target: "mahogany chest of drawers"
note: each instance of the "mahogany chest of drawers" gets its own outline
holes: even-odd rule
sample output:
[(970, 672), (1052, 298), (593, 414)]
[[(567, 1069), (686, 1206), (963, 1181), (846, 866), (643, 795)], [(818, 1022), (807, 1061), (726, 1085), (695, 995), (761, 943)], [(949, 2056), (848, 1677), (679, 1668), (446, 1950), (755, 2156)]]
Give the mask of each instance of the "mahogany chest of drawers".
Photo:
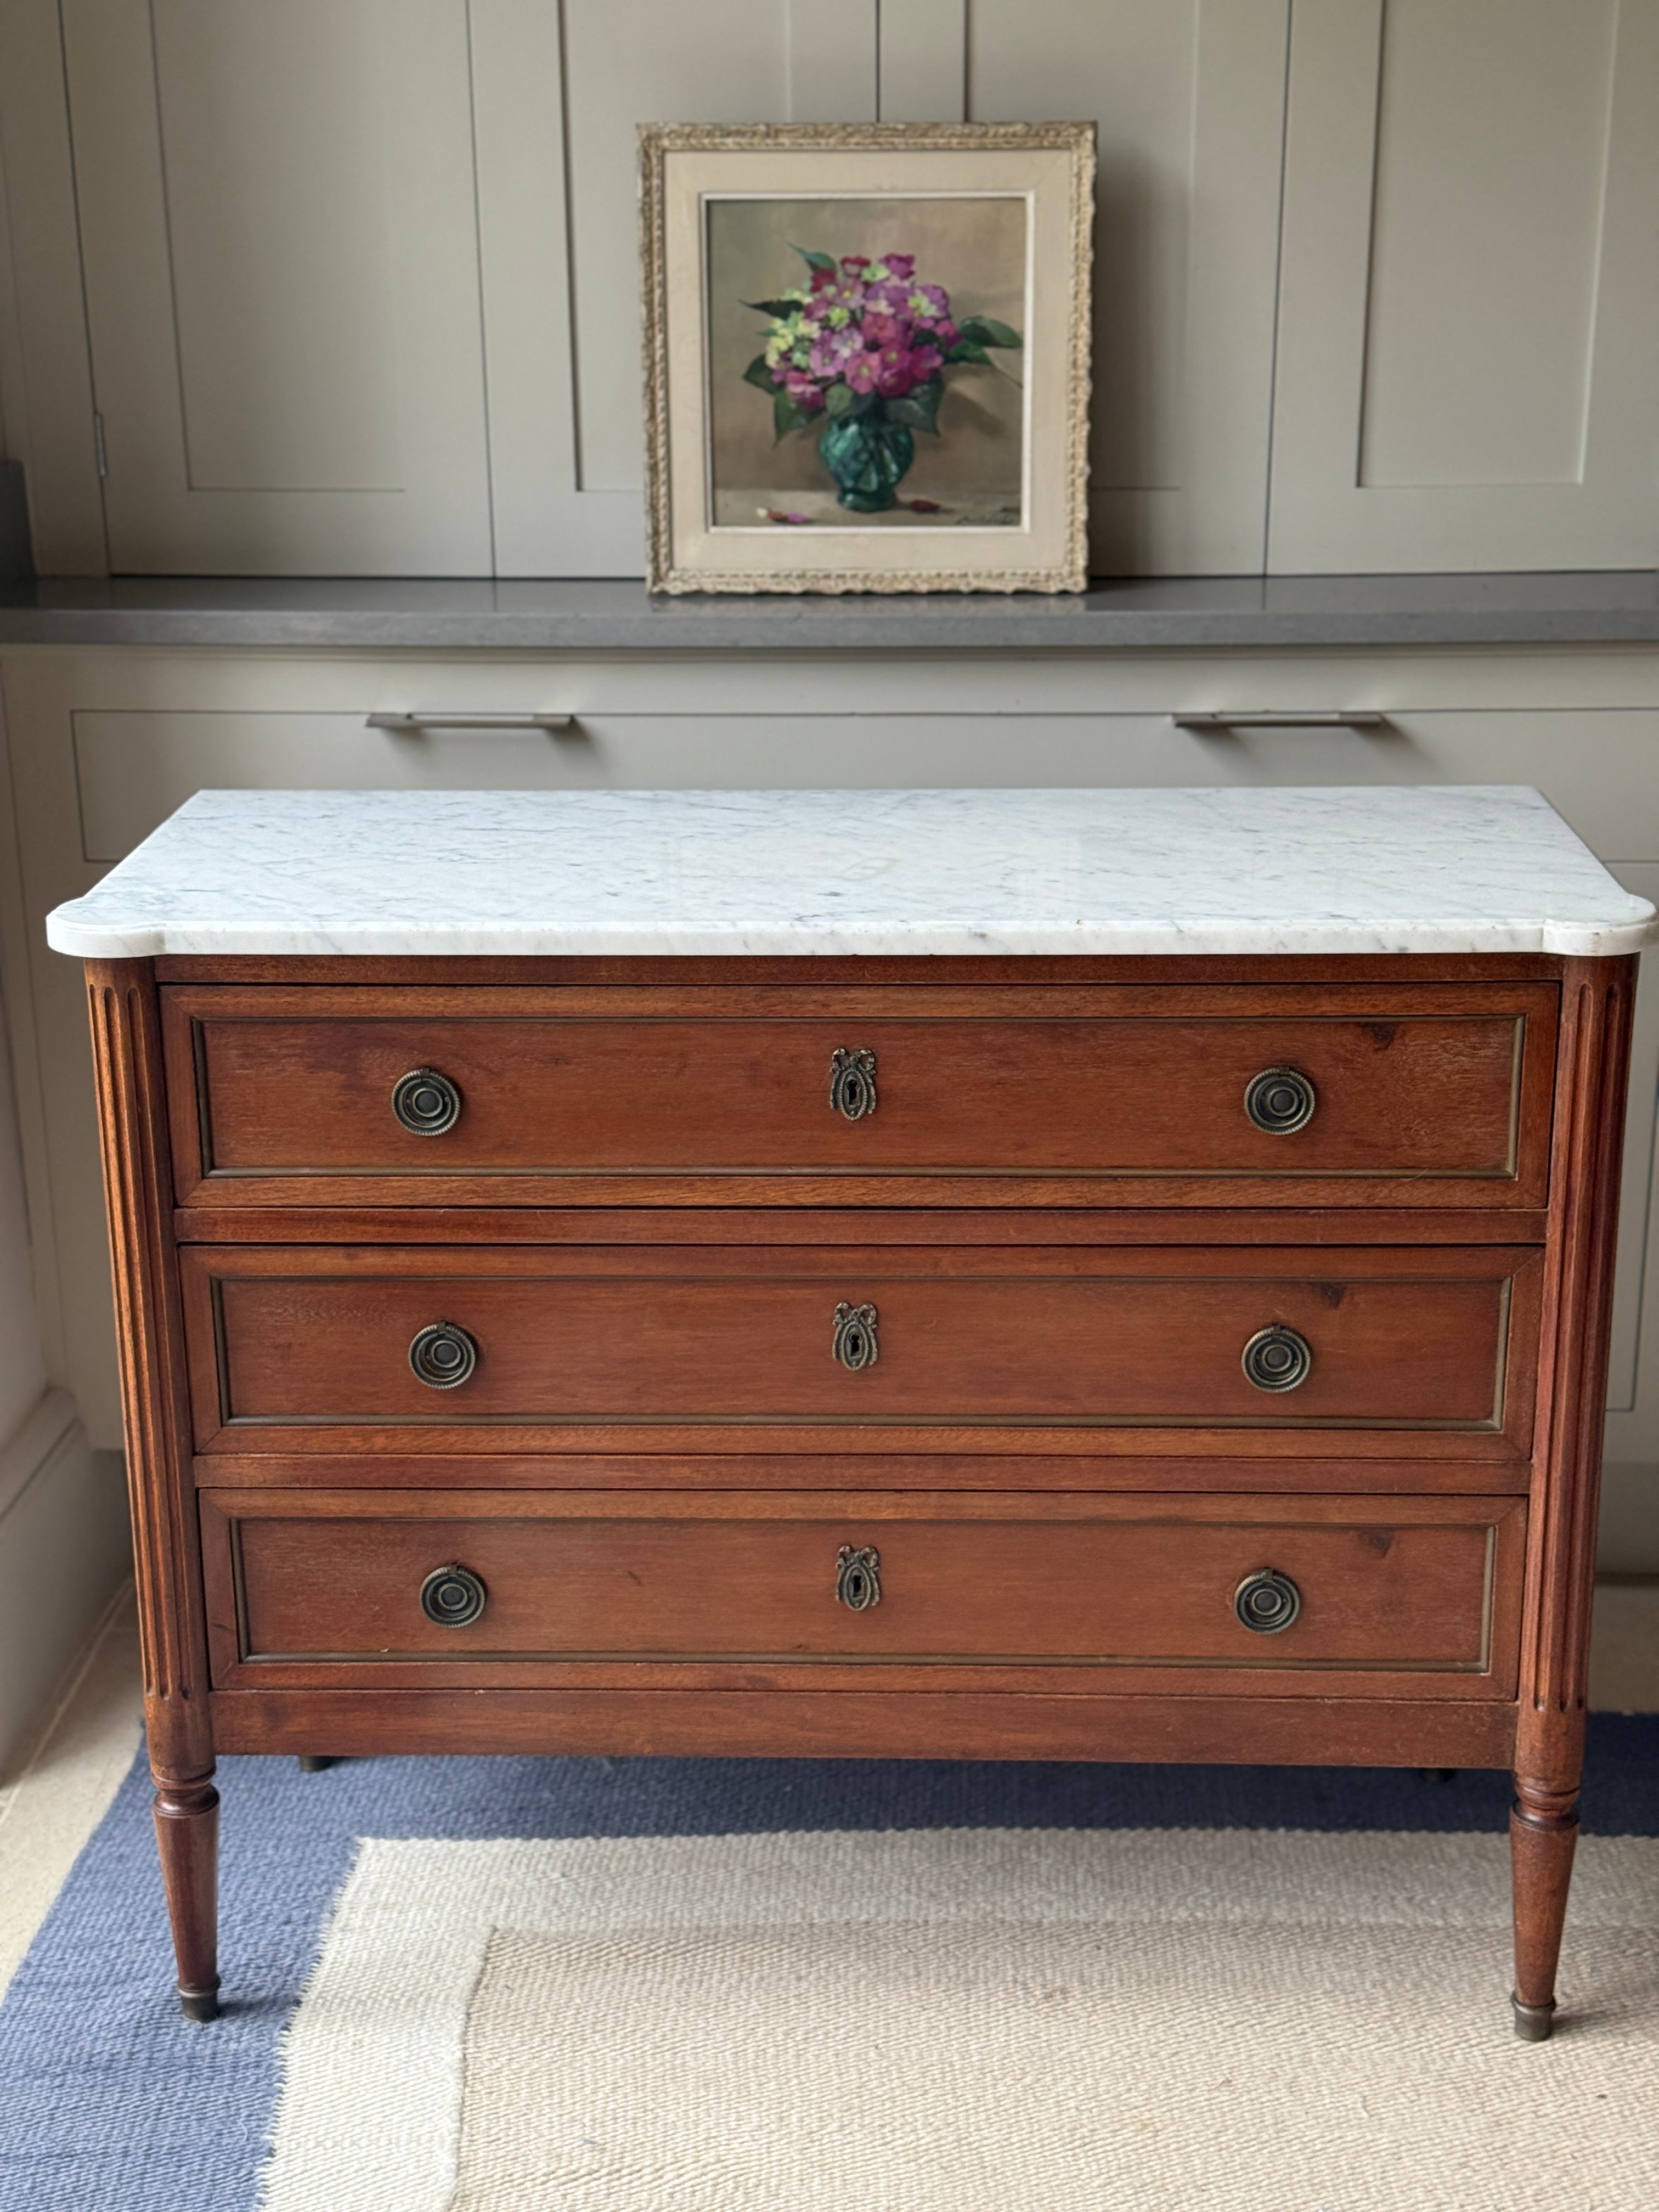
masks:
[(1634, 959), (1541, 951), (837, 957), (162, 952), (88, 963), (122, 1338), (157, 1815), (186, 2011), (214, 2013), (215, 1752), (573, 1751), (1327, 1762), (1514, 1767), (1517, 2025), (1547, 2033), (1577, 1815), (1612, 1243)]

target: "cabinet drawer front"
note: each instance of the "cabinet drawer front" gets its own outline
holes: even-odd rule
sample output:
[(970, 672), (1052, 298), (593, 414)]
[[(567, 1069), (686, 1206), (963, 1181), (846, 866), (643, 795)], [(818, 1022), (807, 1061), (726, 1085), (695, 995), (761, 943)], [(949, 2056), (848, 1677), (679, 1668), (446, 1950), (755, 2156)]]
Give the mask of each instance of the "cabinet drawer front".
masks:
[[(913, 1182), (925, 1201), (945, 1182), (977, 1192), (988, 1177), (1081, 1182), (1095, 1201), (1162, 1202), (1167, 1181), (1194, 1185), (1196, 1202), (1237, 1202), (1245, 1181), (1278, 1204), (1347, 1202), (1379, 1182), (1396, 1202), (1537, 1204), (1541, 1195), (1555, 988), (1524, 986), (1171, 990), (746, 992), (756, 1010), (720, 1012), (717, 994), (174, 988), (167, 994), (179, 1188), (185, 1197), (317, 1203), (319, 1178), (365, 1203), (378, 1185), (404, 1183), (415, 1202), (464, 1200), (470, 1184), (492, 1197), (591, 1199), (594, 1184), (631, 1196), (644, 1178), (707, 1179), (730, 1202), (733, 1179), (761, 1179), (793, 1196), (805, 1185), (870, 1181), (884, 1201)], [(398, 1085), (423, 1069), (443, 1079), (410, 1108)], [(1251, 1086), (1273, 1070), (1291, 1072), (1276, 1096)]]
[(183, 1254), (201, 1443), (257, 1449), (259, 1430), (457, 1429), (488, 1435), (518, 1425), (617, 1429), (717, 1423), (921, 1431), (969, 1425), (1395, 1429), (1516, 1433), (1534, 1340), (1537, 1255), (1510, 1250), (904, 1250), (210, 1248)]
[(222, 1682), (276, 1667), (459, 1668), (465, 1674), (553, 1660), (574, 1667), (711, 1666), (867, 1669), (890, 1667), (1234, 1668), (1249, 1674), (1385, 1671), (1461, 1678), (1460, 1694), (1480, 1693), (1467, 1679), (1507, 1669), (1525, 1508), (1517, 1499), (1118, 1497), (1067, 1499), (831, 1494), (781, 1499), (734, 1492), (701, 1500), (647, 1492), (623, 1501), (590, 1494), (205, 1493), (216, 1678)]

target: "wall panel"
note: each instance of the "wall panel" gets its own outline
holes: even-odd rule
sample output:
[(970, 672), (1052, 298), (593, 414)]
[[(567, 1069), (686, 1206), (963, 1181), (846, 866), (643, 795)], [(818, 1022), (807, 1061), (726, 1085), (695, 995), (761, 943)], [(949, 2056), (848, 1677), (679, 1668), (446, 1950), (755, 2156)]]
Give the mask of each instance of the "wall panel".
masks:
[(1659, 0), (1327, 0), (1297, 9), (1291, 46), (1269, 562), (1279, 572), (1650, 567), (1659, 556)]

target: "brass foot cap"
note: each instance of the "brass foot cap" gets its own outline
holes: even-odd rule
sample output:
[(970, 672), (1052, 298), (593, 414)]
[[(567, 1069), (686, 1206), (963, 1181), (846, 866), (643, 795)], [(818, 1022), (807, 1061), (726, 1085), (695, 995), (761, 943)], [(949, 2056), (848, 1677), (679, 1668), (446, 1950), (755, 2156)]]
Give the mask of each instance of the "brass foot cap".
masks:
[(218, 1982), (216, 1978), (210, 1985), (204, 1988), (179, 1988), (179, 1996), (181, 2009), (185, 2018), (197, 2022), (210, 2022), (219, 2017)]
[(1512, 1994), (1511, 2002), (1516, 2034), (1522, 2039), (1535, 2042), (1548, 2039), (1552, 2034), (1553, 2017), (1556, 2007), (1553, 2000), (1541, 2005), (1528, 2006)]
[(296, 1760), (301, 1771), (306, 1772), (318, 1772), (329, 1768), (336, 1762), (331, 1756), (300, 1754)]

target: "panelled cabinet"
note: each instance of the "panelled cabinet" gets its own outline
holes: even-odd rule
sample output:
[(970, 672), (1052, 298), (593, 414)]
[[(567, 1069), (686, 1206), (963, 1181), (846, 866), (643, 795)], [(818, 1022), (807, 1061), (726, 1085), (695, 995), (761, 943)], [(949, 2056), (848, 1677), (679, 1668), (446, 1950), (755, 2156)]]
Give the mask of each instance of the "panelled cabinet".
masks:
[[(1099, 659), (884, 659), (873, 712), (869, 659), (664, 659), (146, 653), (105, 650), (14, 653), (2, 665), (21, 874), (0, 910), (0, 943), (23, 1113), (50, 1358), (80, 1402), (96, 1442), (118, 1443), (119, 1411), (84, 1004), (74, 967), (47, 951), (40, 924), (50, 908), (82, 892), (199, 787), (699, 788), (1534, 782), (1631, 890), (1659, 896), (1659, 656), (1642, 652), (1129, 655)], [(1610, 1370), (1604, 1557), (1614, 1567), (1659, 1565), (1659, 1237), (1650, 1233), (1659, 1073), (1659, 963), (1648, 962), (1638, 988)], [(369, 726), (370, 713), (423, 707), (485, 715), (568, 708), (575, 720), (562, 731), (466, 729), (406, 734)], [(1174, 715), (1227, 708), (1275, 711), (1291, 719), (1276, 729), (1185, 730)], [(1381, 714), (1377, 727), (1321, 728), (1293, 719), (1338, 708)], [(222, 1141), (255, 1144), (226, 1105), (215, 1118)]]
[[(52, 86), (39, 0), (20, 0), (0, 34), (0, 120), (12, 206), (35, 209), (86, 281), (85, 334), (18, 269), (19, 356), (41, 427), (52, 391), (86, 391), (102, 422), (67, 459), (68, 403), (31, 473), (38, 501), (96, 506), (100, 450), (109, 567), (118, 573), (624, 575), (642, 568), (633, 139), (638, 120), (1095, 118), (1100, 125), (1092, 555), (1104, 574), (1649, 566), (1657, 558), (1659, 0), (850, 0), (829, 21), (801, 0), (63, 0), (63, 82)], [(63, 111), (55, 152), (41, 120), (54, 91)], [(36, 539), (64, 543), (44, 513)]]
[(1283, 572), (1653, 566), (1659, 552), (1659, 7), (1651, 0), (1321, 0), (1297, 9), (1291, 57), (1269, 558)]

